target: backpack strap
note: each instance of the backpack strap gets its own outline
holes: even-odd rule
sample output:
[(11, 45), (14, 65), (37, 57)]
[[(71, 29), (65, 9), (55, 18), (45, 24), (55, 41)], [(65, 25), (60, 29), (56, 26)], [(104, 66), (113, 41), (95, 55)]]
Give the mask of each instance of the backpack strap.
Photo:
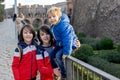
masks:
[(21, 45), (18, 45), (18, 49), (20, 58), (20, 62), (21, 62), (23, 53), (23, 50)]
[(45, 49), (40, 45), (39, 44), (39, 49), (38, 49), (40, 54), (41, 54), (43, 58), (44, 60), (44, 53)]

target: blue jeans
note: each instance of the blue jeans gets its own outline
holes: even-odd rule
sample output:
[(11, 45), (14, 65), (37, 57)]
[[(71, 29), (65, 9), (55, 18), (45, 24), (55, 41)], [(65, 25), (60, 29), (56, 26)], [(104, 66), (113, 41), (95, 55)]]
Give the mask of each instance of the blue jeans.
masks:
[(61, 73), (62, 77), (62, 78), (66, 78), (66, 74), (65, 63), (63, 59), (62, 58), (63, 53), (63, 49), (59, 47), (57, 47), (57, 49), (56, 47), (52, 53), (50, 53), (50, 56), (51, 64), (53, 68), (57, 68), (59, 65)]

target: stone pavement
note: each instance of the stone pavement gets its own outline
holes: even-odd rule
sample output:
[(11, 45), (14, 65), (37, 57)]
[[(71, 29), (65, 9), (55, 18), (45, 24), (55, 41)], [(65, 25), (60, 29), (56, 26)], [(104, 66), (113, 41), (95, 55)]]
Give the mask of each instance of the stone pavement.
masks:
[(15, 37), (15, 26), (12, 20), (11, 19), (7, 19), (2, 22), (0, 22), (0, 80), (13, 80), (13, 78), (11, 69), (11, 65), (14, 49), (16, 47), (17, 39)]

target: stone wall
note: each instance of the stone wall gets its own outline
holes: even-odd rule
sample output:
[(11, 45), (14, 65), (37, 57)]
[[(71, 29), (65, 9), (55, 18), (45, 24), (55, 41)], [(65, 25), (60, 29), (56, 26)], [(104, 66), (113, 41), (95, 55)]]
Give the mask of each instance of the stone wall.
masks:
[(96, 38), (107, 37), (111, 38), (115, 43), (120, 43), (120, 0), (76, 0), (75, 3), (73, 14), (72, 21), (72, 23), (76, 31), (85, 33), (86, 34), (89, 36)]

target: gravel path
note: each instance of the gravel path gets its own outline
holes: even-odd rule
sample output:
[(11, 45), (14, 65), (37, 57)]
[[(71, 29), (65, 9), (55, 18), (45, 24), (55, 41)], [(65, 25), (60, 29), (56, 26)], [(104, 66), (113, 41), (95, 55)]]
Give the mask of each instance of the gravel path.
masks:
[(14, 48), (16, 47), (17, 39), (15, 37), (15, 26), (12, 20), (11, 19), (7, 19), (2, 22), (0, 22), (0, 80), (13, 80), (12, 72), (11, 69), (11, 65), (13, 54)]

